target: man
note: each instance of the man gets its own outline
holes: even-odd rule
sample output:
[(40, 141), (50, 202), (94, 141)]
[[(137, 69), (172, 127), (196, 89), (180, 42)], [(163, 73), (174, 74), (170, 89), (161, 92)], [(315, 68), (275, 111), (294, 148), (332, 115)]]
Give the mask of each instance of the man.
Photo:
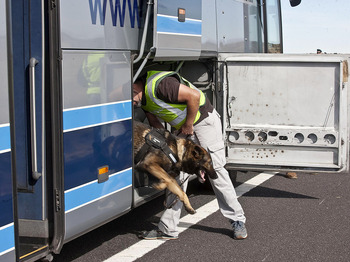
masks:
[[(133, 102), (135, 106), (139, 106), (144, 110), (149, 122), (151, 126), (158, 128), (164, 128), (158, 118), (162, 119), (178, 130), (182, 135), (195, 135), (200, 145), (206, 149), (211, 155), (214, 168), (218, 176), (216, 180), (210, 180), (221, 211), (224, 216), (228, 218), (233, 228), (233, 237), (236, 239), (244, 239), (248, 236), (245, 224), (246, 219), (242, 208), (237, 199), (236, 193), (230, 179), (227, 171), (224, 167), (226, 162), (224, 144), (222, 137), (221, 119), (219, 115), (204, 94), (190, 83), (175, 72), (149, 71), (145, 80), (138, 79), (133, 86)], [(179, 222), (183, 203), (178, 200), (171, 208), (166, 210), (163, 214), (158, 225), (158, 229), (143, 232), (142, 237), (145, 239), (178, 239), (178, 231), (177, 226)], [(189, 181), (184, 179), (189, 175), (181, 172), (179, 177), (185, 181), (181, 186), (185, 192)], [(171, 201), (171, 197), (167, 198)]]

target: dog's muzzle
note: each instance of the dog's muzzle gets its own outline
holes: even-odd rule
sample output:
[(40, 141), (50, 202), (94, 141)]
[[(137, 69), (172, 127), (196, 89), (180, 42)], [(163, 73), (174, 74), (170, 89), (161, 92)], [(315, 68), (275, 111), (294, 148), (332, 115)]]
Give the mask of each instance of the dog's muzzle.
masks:
[(214, 170), (212, 171), (203, 170), (201, 169), (197, 175), (198, 179), (200, 183), (204, 183), (206, 181), (205, 177), (206, 173), (211, 179), (215, 179), (218, 178), (218, 177), (215, 171)]
[(201, 171), (200, 169), (198, 179), (200, 183), (204, 183), (205, 181), (205, 173), (202, 169)]

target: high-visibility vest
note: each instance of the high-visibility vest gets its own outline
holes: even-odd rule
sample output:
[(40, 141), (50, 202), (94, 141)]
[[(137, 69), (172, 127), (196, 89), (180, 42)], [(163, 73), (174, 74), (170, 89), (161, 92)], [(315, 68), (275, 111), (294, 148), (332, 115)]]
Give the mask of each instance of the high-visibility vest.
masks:
[(96, 94), (100, 94), (101, 84), (101, 59), (103, 59), (104, 55), (103, 53), (92, 53), (94, 54), (89, 54), (86, 58), (83, 63), (82, 69), (83, 73), (88, 85), (87, 94), (89, 95)]
[[(205, 104), (206, 100), (204, 93), (198, 89), (188, 81), (180, 76), (178, 73), (170, 71), (149, 71), (147, 74), (146, 84), (145, 89), (146, 105), (142, 105), (142, 108), (160, 118), (171, 125), (174, 128), (178, 129), (185, 123), (187, 114), (187, 104), (174, 104), (165, 102), (156, 96), (158, 84), (166, 77), (171, 76), (175, 76), (179, 79), (181, 83), (187, 86), (200, 92), (200, 101), (199, 106), (203, 106)], [(196, 123), (200, 117), (199, 109), (195, 118), (194, 123)]]

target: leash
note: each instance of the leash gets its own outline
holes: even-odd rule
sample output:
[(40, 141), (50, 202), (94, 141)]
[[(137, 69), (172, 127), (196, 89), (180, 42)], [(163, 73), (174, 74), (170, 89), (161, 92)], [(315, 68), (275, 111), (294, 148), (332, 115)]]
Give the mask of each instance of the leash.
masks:
[[(172, 208), (178, 201), (179, 200), (177, 196), (175, 195), (174, 194), (174, 199), (172, 201), (169, 206), (167, 206), (167, 202), (168, 198), (172, 192), (168, 192), (165, 197), (164, 204), (165, 208), (168, 209)], [(180, 187), (189, 179), (190, 175), (188, 175), (186, 179), (184, 181), (183, 180), (181, 184), (179, 184)]]

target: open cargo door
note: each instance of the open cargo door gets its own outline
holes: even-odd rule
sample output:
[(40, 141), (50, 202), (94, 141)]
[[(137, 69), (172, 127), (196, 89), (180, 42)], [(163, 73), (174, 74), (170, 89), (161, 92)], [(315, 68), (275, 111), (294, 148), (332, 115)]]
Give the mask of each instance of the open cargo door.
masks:
[(239, 170), (262, 170), (320, 172), (344, 172), (348, 170), (349, 145), (348, 110), (348, 57), (321, 55), (278, 55), (274, 54), (248, 55), (221, 54), (219, 60), (223, 62), (224, 100), (224, 115), (223, 119), (224, 133), (227, 149), (227, 168)]

